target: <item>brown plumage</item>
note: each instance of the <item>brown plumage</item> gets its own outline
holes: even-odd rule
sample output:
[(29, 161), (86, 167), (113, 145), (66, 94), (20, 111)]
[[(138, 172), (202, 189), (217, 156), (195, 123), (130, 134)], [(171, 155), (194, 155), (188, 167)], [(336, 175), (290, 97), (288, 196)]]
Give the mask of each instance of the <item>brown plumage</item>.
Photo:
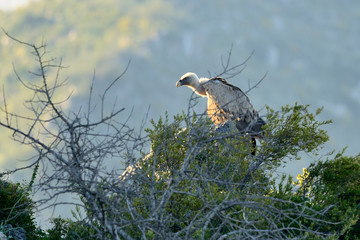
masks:
[(186, 86), (192, 89), (197, 94), (203, 97), (207, 97), (207, 113), (216, 126), (220, 126), (228, 121), (234, 122), (236, 127), (240, 132), (247, 133), (255, 137), (262, 138), (262, 127), (265, 123), (251, 104), (249, 99), (243, 91), (239, 88), (230, 84), (223, 79), (218, 77), (209, 79), (207, 78), (198, 78), (196, 74), (192, 73), (185, 73), (176, 84), (177, 87)]

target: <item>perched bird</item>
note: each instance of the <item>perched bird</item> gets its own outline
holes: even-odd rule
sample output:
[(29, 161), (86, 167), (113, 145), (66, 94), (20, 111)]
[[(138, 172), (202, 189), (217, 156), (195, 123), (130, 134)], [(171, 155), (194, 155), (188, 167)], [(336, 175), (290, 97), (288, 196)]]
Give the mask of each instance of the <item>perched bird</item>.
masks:
[(212, 78), (200, 78), (194, 73), (189, 72), (189, 73), (184, 74), (176, 84), (177, 87), (186, 86), (192, 89), (197, 94), (203, 97), (207, 97), (207, 113), (213, 122), (215, 126), (220, 126), (229, 121), (234, 122), (236, 127), (241, 133), (248, 134), (252, 137), (252, 142), (256, 145), (255, 137), (262, 138), (262, 127), (265, 123), (265, 122), (251, 104), (249, 99), (243, 91), (239, 88), (226, 82), (223, 78), (218, 77)]

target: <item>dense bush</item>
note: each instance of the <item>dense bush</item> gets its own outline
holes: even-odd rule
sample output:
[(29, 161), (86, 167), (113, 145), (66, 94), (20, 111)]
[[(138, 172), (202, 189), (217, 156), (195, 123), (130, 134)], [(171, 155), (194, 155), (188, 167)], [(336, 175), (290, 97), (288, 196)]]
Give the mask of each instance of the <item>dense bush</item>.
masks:
[(325, 225), (323, 231), (332, 231), (342, 239), (360, 239), (360, 165), (360, 156), (352, 157), (347, 157), (339, 154), (333, 159), (314, 163), (309, 166), (299, 178), (298, 184), (300, 188), (298, 192), (307, 199), (307, 204), (315, 209), (331, 208), (325, 215), (324, 220), (338, 223), (334, 225)]
[(36, 224), (34, 218), (34, 205), (32, 200), (29, 195), (29, 190), (24, 186), (18, 183), (15, 184), (4, 180), (0, 179), (0, 220), (6, 234), (11, 235), (8, 233), (14, 233), (14, 230), (8, 228), (9, 224), (14, 229), (21, 228), (25, 230), (27, 239), (38, 239), (40, 231), (36, 230)]
[[(151, 142), (151, 152), (144, 157), (137, 160), (135, 165), (112, 186), (116, 193), (106, 194), (106, 179), (97, 183), (96, 197), (93, 202), (81, 197), (84, 204), (86, 216), (80, 220), (56, 218), (51, 219), (52, 226), (46, 232), (36, 229), (33, 216), (34, 207), (27, 189), (19, 184), (14, 184), (1, 180), (0, 185), (0, 211), (2, 222), (26, 229), (27, 239), (59, 240), (78, 239), (111, 239), (112, 233), (105, 223), (101, 223), (101, 219), (114, 221), (122, 230), (122, 234), (129, 239), (164, 239), (168, 238), (199, 239), (211, 239), (219, 237), (241, 238), (254, 237), (272, 239), (304, 238), (319, 239), (328, 238), (359, 239), (360, 172), (360, 157), (345, 157), (342, 152), (324, 161), (320, 160), (310, 165), (295, 181), (289, 176), (284, 175), (279, 181), (275, 174), (279, 166), (288, 161), (302, 159), (298, 156), (301, 151), (317, 156), (317, 152), (328, 139), (326, 132), (319, 128), (328, 122), (316, 122), (316, 114), (309, 113), (308, 106), (295, 105), (287, 106), (278, 112), (268, 109), (268, 123), (265, 127), (264, 139), (258, 144), (257, 155), (253, 157), (247, 136), (239, 134), (235, 131), (223, 132), (216, 131), (208, 119), (196, 116), (190, 118), (184, 114), (175, 116), (171, 122), (167, 116), (156, 121), (152, 121), (153, 127), (146, 130)], [(98, 219), (92, 205), (102, 207), (102, 218)]]
[[(314, 114), (309, 111), (308, 106), (296, 105), (283, 107), (281, 111), (268, 110), (268, 123), (265, 127), (265, 137), (258, 147), (256, 157), (251, 156), (246, 136), (240, 135), (235, 132), (220, 133), (215, 131), (207, 120), (195, 117), (189, 118), (185, 115), (175, 116), (172, 122), (166, 116), (157, 122), (153, 121), (153, 128), (147, 130), (151, 140), (151, 153), (137, 163), (127, 176), (134, 194), (122, 204), (134, 203), (130, 207), (136, 211), (136, 216), (125, 214), (119, 217), (123, 220), (127, 218), (134, 220), (134, 223), (124, 227), (131, 236), (137, 238), (144, 236), (138, 223), (152, 215), (155, 207), (165, 221), (163, 233), (158, 230), (155, 218), (151, 226), (144, 226), (146, 237), (150, 239), (173, 237), (201, 239), (210, 239), (223, 236), (238, 238), (252, 237), (277, 239), (282, 238), (306, 238), (317, 239), (350, 236), (352, 240), (359, 236), (354, 227), (359, 215), (359, 157), (344, 157), (340, 154), (324, 162), (320, 161), (312, 165), (294, 182), (290, 176), (283, 176), (281, 181), (273, 175), (283, 163), (293, 160), (301, 160), (300, 153), (304, 152), (315, 157), (328, 139), (326, 132), (320, 128), (331, 121), (320, 122), (316, 120), (316, 116), (321, 113), (321, 108)], [(162, 203), (164, 196), (168, 198), (163, 208), (156, 205)]]
[(79, 239), (77, 240), (84, 239), (101, 239), (101, 235), (97, 237), (96, 230), (89, 225), (87, 224), (83, 221), (76, 221), (68, 219), (63, 219), (59, 217), (51, 219), (52, 227), (47, 230), (46, 229), (47, 236), (43, 238), (45, 239), (43, 240), (74, 240)]

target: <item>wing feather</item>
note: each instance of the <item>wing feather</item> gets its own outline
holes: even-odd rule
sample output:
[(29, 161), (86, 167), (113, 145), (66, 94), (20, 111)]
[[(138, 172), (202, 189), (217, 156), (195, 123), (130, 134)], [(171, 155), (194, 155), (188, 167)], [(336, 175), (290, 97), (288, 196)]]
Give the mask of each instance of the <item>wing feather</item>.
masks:
[(207, 112), (210, 117), (215, 125), (222, 124), (229, 120), (235, 121), (237, 128), (241, 131), (246, 129), (249, 125), (252, 122), (258, 118), (258, 114), (253, 107), (249, 99), (243, 91), (239, 88), (228, 83), (222, 78), (213, 78), (203, 84), (207, 94), (208, 99), (207, 106), (208, 107)]

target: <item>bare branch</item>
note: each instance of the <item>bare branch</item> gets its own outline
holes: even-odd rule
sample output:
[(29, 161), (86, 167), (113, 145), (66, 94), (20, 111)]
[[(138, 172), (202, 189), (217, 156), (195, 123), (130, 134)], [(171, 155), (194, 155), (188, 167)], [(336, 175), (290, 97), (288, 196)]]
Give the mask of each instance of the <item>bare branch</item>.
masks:
[(230, 79), (240, 74), (246, 67), (247, 62), (250, 60), (254, 53), (254, 51), (252, 51), (250, 55), (242, 62), (233, 66), (230, 66), (230, 63), (232, 55), (233, 43), (230, 48), (225, 64), (223, 59), (221, 56), (221, 64), (223, 68), (223, 70), (221, 73), (215, 74), (215, 77), (223, 77), (227, 79)]
[(101, 103), (101, 105), (102, 111), (101, 109), (102, 115), (103, 118), (104, 108), (105, 98), (107, 94), (107, 92), (111, 89), (114, 84), (120, 80), (127, 71), (130, 65), (131, 61), (130, 59), (127, 64), (127, 65), (122, 73), (112, 81), (102, 94), (100, 96), (102, 105)]

